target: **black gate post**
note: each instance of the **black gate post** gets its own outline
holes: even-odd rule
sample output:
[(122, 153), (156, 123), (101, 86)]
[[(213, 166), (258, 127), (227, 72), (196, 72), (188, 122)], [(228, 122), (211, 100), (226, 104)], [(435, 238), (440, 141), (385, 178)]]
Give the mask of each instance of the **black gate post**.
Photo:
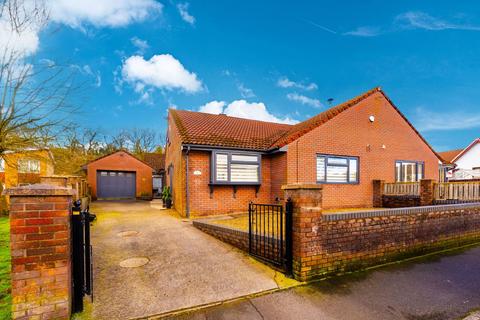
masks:
[(287, 274), (292, 274), (293, 252), (292, 250), (293, 248), (293, 202), (289, 197), (286, 202), (285, 209), (286, 207), (285, 214), (285, 248), (286, 246), (285, 255), (285, 268)]
[(84, 211), (81, 213), (85, 232), (84, 237), (84, 244), (85, 266), (86, 267), (85, 274), (85, 293), (91, 296), (93, 302), (92, 281), (93, 279), (92, 274), (93, 270), (92, 265), (92, 248), (90, 242), (90, 214), (88, 211)]
[(71, 216), (72, 226), (72, 296), (72, 313), (84, 311), (83, 310), (84, 282), (84, 275), (85, 271), (84, 266), (85, 262), (84, 257), (84, 232), (82, 214), (74, 214)]
[(252, 251), (252, 212), (252, 202), (249, 202), (249, 206), (248, 210), (249, 216), (249, 252), (251, 255)]

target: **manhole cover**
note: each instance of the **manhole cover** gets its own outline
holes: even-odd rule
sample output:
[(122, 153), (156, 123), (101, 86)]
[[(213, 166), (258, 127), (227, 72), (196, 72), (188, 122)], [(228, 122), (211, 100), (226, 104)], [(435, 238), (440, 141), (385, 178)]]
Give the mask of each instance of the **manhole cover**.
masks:
[(140, 267), (146, 265), (149, 261), (149, 259), (145, 257), (133, 257), (135, 258), (131, 258), (121, 261), (119, 264), (120, 266), (124, 268), (133, 268)]
[(118, 233), (118, 236), (123, 237), (128, 237), (137, 236), (139, 232), (137, 231), (125, 231)]

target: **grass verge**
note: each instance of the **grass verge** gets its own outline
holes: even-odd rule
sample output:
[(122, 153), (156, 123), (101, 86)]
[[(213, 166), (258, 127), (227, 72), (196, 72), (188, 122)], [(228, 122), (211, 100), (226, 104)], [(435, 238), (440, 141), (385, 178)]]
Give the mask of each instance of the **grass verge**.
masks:
[(2, 320), (11, 319), (11, 300), (10, 263), (10, 231), (9, 218), (7, 217), (0, 216), (0, 319)]

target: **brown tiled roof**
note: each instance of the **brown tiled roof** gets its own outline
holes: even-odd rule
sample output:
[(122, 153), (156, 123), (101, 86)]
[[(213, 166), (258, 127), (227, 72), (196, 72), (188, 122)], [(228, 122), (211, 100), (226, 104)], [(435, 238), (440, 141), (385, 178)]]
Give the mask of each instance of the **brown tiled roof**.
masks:
[(125, 153), (130, 156), (139, 161), (152, 168), (153, 170), (153, 167), (148, 163), (134, 155), (128, 151), (123, 149), (119, 149), (121, 150), (114, 151), (110, 153), (99, 157), (95, 159), (89, 161), (82, 166), (83, 167), (102, 159), (110, 156), (117, 153), (121, 152)]
[(403, 119), (409, 124), (412, 129), (441, 161), (443, 161), (442, 157), (434, 150), (422, 136), (379, 87), (376, 87), (350, 100), (325, 111), (307, 120), (294, 125), (281, 124), (231, 117), (224, 115), (215, 115), (203, 113), (170, 109), (170, 111), (182, 138), (182, 142), (188, 144), (193, 144), (230, 147), (260, 150), (270, 150), (284, 146), (294, 141), (310, 131), (325, 123), (344, 111), (370, 96), (378, 92), (382, 94)]
[(165, 156), (164, 154), (154, 153), (145, 153), (143, 156), (143, 160), (147, 163), (156, 171), (160, 171), (165, 169)]
[(190, 144), (216, 146), (247, 149), (254, 150), (268, 150), (272, 143), (277, 140), (290, 129), (291, 125), (274, 123), (233, 117), (222, 115), (216, 115), (212, 114), (171, 109), (170, 112), (180, 133), (183, 144)]
[(451, 163), (453, 159), (463, 151), (463, 149), (458, 149), (454, 150), (447, 151), (441, 152), (439, 152), (439, 154), (442, 158), (444, 160), (449, 163)]
[(442, 157), (442, 158), (450, 163), (454, 162), (464, 154), (467, 152), (477, 144), (480, 143), (480, 138), (478, 138), (474, 140), (466, 147), (467, 148), (448, 151), (443, 152), (439, 153)]

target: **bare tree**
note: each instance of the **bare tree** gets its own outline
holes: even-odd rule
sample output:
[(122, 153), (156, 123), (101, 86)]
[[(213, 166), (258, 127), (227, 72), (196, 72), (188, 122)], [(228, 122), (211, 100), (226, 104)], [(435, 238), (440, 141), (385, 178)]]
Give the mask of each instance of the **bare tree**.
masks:
[(141, 156), (146, 153), (154, 151), (160, 142), (159, 135), (154, 130), (150, 129), (141, 129), (135, 128), (125, 133), (128, 139), (130, 146), (131, 151), (135, 154)]
[[(56, 134), (68, 115), (72, 112), (73, 108), (68, 102), (72, 93), (81, 87), (75, 84), (74, 75), (71, 69), (60, 65), (52, 64), (35, 64), (34, 58), (26, 57), (24, 53), (15, 48), (15, 43), (10, 45), (7, 44), (0, 54), (0, 156), (7, 151), (19, 151), (34, 147), (44, 147), (55, 138)], [(0, 9), (0, 19), (8, 21), (11, 28), (10, 32), (20, 35), (30, 28), (39, 28), (48, 21), (48, 11), (44, 1), (36, 0), (3, 0)]]

